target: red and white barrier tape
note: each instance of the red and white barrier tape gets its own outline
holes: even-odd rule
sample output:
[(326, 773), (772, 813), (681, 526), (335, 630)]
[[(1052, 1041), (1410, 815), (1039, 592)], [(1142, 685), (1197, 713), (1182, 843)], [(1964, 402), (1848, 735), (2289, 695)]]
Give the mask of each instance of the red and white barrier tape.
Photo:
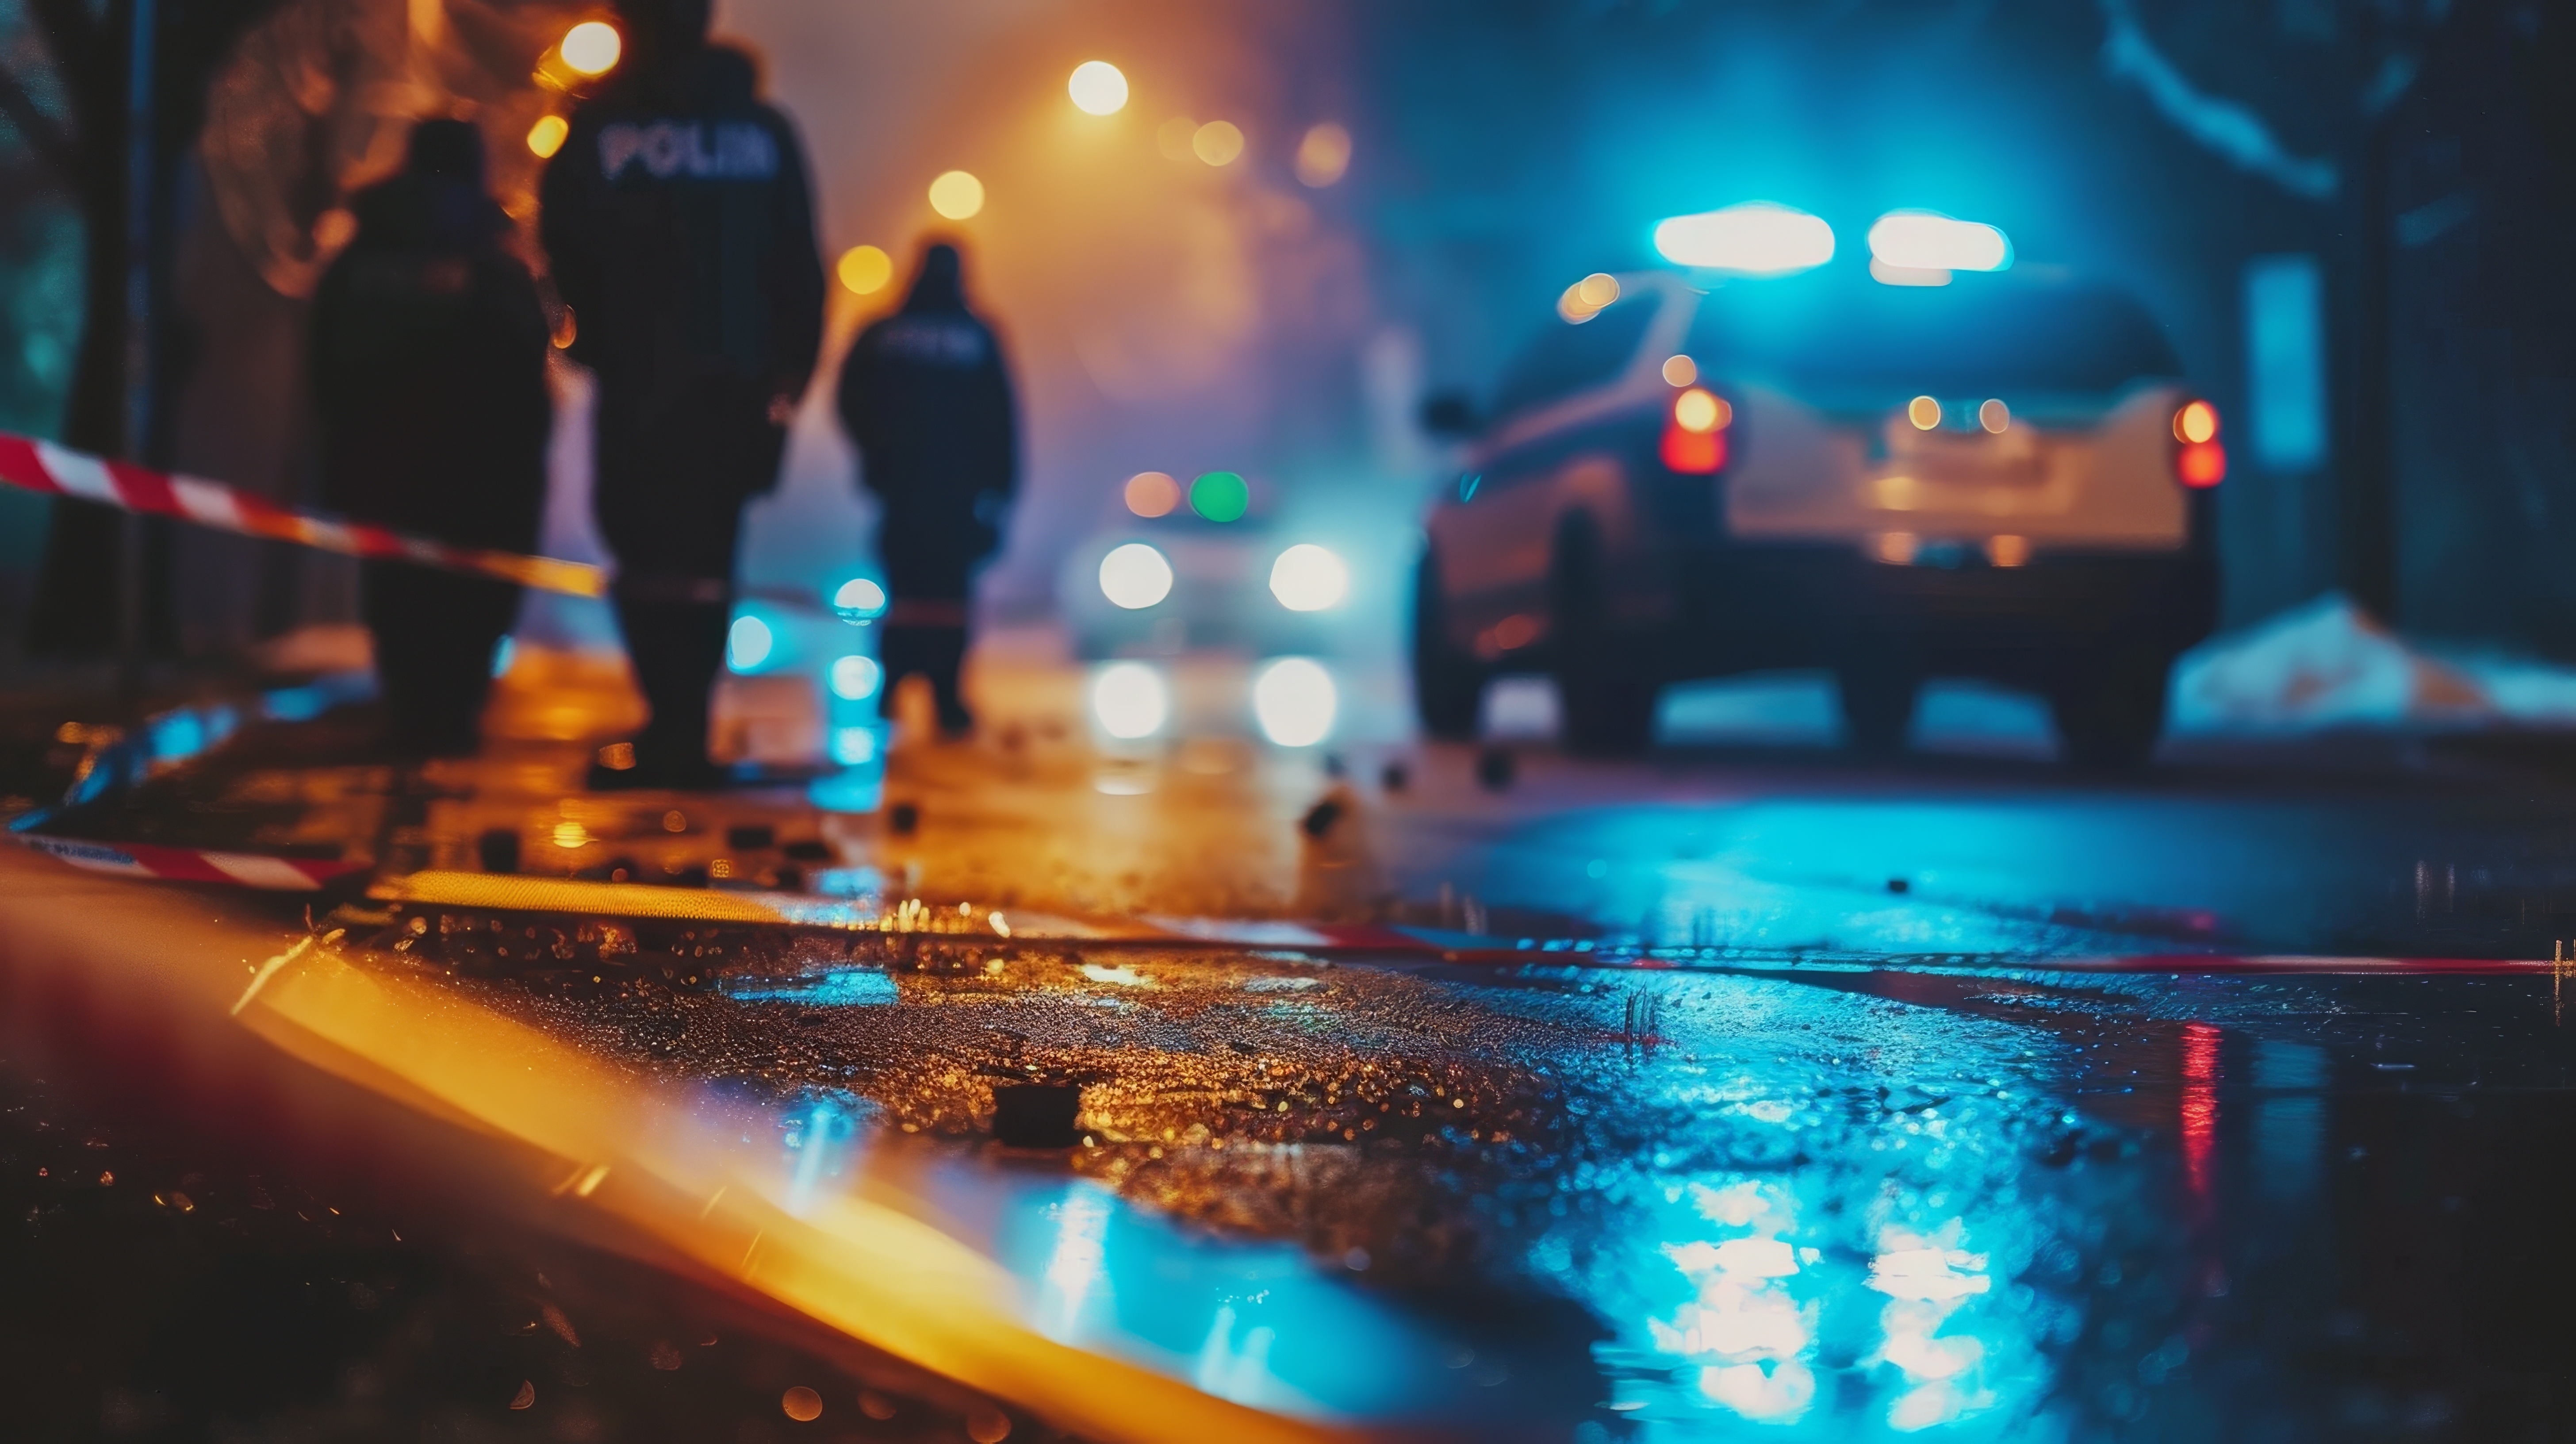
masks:
[(39, 439), (0, 432), (0, 483), (39, 492), (83, 499), (142, 514), (174, 517), (219, 530), (290, 542), (369, 559), (393, 559), (492, 577), (551, 592), (584, 597), (604, 596), (608, 581), (602, 568), (561, 559), (458, 546), (403, 534), (369, 523), (324, 518), (287, 509), (254, 494), (199, 478), (167, 474), (70, 450)]
[(272, 891), (316, 891), (335, 878), (366, 870), (368, 865), (333, 859), (290, 858), (273, 855), (192, 849), (126, 842), (99, 842), (20, 831), (13, 840), (79, 868), (130, 877), (239, 886)]

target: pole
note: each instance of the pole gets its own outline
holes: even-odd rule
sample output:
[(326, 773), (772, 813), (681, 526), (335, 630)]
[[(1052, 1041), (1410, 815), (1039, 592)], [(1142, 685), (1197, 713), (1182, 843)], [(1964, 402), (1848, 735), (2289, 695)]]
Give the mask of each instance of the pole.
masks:
[[(130, 0), (126, 135), (127, 188), (125, 266), (125, 456), (139, 464), (152, 462), (154, 401), (153, 276), (158, 166), (154, 110), (157, 51), (157, 0)], [(121, 667), (128, 686), (139, 685), (145, 645), (145, 518), (129, 513), (120, 523), (118, 636)]]

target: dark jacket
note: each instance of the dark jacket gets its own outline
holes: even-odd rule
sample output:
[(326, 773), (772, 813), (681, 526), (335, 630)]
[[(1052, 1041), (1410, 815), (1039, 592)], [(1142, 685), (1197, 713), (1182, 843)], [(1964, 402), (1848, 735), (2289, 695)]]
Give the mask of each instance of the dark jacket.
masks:
[(999, 521), (1018, 484), (1016, 412), (1007, 365), (993, 332), (966, 308), (952, 253), (926, 264), (902, 310), (862, 331), (844, 362), (838, 392), (839, 413), (862, 456), (864, 483), (884, 501), (883, 547), (890, 574), (911, 570), (909, 551), (934, 573), (944, 561), (961, 566), (990, 553), (997, 545)]
[(359, 229), (320, 283), (311, 315), (309, 360), (321, 439), (325, 500), (346, 514), (464, 544), (531, 550), (544, 497), (546, 449), (552, 414), (545, 373), (549, 334), (536, 289), (524, 265), (501, 244), (510, 222), (482, 190), (478, 150), (468, 175), (433, 175), (414, 169), (358, 194), (350, 203)]
[(762, 387), (770, 394), (801, 395), (816, 362), (823, 326), (824, 274), (816, 244), (804, 158), (785, 116), (757, 100), (751, 62), (737, 50), (694, 46), (618, 84), (573, 112), (566, 140), (543, 174), (541, 230), (559, 293), (574, 313), (574, 353), (614, 388), (632, 379), (700, 375)]

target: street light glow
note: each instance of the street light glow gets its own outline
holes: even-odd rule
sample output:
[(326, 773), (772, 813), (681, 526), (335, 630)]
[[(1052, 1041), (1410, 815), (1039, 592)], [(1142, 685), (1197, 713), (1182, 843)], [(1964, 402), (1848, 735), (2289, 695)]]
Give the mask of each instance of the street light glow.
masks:
[(531, 153), (541, 159), (550, 159), (559, 151), (569, 132), (568, 122), (562, 116), (547, 114), (538, 119), (527, 134), (526, 143)]
[(1124, 108), (1129, 98), (1129, 87), (1126, 78), (1116, 66), (1104, 61), (1087, 61), (1074, 69), (1068, 82), (1068, 93), (1075, 106), (1086, 113), (1097, 116), (1111, 115)]
[(1222, 167), (1231, 163), (1241, 155), (1246, 141), (1241, 130), (1230, 122), (1218, 120), (1209, 122), (1197, 128), (1192, 137), (1192, 150), (1201, 161), (1213, 167)]
[(1324, 122), (1310, 127), (1301, 140), (1294, 159), (1294, 168), (1299, 181), (1310, 188), (1327, 188), (1339, 181), (1346, 172), (1352, 156), (1352, 139), (1348, 130), (1339, 124)]
[(1757, 200), (1709, 212), (1670, 218), (1657, 225), (1652, 238), (1657, 252), (1675, 264), (1759, 276), (1784, 275), (1817, 267), (1832, 259), (1836, 243), (1831, 227), (1819, 216), (1772, 202)]
[(943, 173), (933, 180), (928, 190), (929, 203), (935, 212), (947, 219), (957, 221), (970, 219), (981, 211), (985, 202), (985, 187), (977, 177), (965, 170), (952, 170)]
[(592, 20), (570, 27), (559, 44), (558, 52), (567, 67), (585, 76), (600, 76), (615, 67), (622, 55), (622, 38), (615, 27), (605, 22)]
[(836, 265), (836, 274), (842, 285), (853, 294), (868, 295), (880, 290), (892, 279), (893, 263), (888, 253), (875, 245), (859, 245), (843, 253)]

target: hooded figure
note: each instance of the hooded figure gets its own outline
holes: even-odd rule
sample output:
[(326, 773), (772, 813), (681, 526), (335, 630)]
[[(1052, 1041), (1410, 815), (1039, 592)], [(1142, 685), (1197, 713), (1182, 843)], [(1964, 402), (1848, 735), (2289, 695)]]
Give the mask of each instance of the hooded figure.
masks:
[(822, 336), (823, 281), (801, 148), (783, 115), (758, 100), (755, 69), (742, 52), (705, 43), (705, 0), (628, 0), (628, 60), (608, 89), (573, 112), (567, 137), (542, 177), (542, 230), (557, 287), (574, 320), (573, 355), (596, 371), (594, 511), (618, 566), (613, 601), (651, 716), (627, 772), (594, 771), (594, 786), (708, 786), (727, 780), (707, 759), (709, 689), (725, 656), (740, 515), (746, 501), (775, 487), (790, 419), (811, 375)]
[[(468, 121), (431, 119), (414, 127), (407, 170), (351, 199), (358, 230), (319, 284), (311, 317), (310, 367), (318, 414), (324, 500), (344, 514), (466, 546), (528, 552), (535, 548), (546, 485), (546, 453), (552, 413), (546, 378), (548, 326), (528, 269), (504, 246), (511, 222), (485, 191), (481, 133)], [(474, 751), (497, 643), (515, 618), (521, 590), (514, 584), (396, 561), (368, 561), (361, 568), (361, 609), (375, 639), (378, 670), (395, 748), (408, 755), (455, 755)]]
[(1016, 418), (1009, 372), (993, 331), (967, 308), (958, 250), (944, 243), (927, 246), (901, 311), (868, 327), (853, 344), (840, 375), (839, 411), (861, 454), (864, 481), (883, 503), (878, 543), (891, 598), (880, 646), (886, 679), (879, 706), (891, 708), (895, 683), (915, 672), (925, 674), (933, 687), (942, 730), (953, 737), (970, 731), (973, 720), (960, 695), (958, 675), (969, 639), (971, 585), (976, 566), (994, 552), (1017, 484)]

